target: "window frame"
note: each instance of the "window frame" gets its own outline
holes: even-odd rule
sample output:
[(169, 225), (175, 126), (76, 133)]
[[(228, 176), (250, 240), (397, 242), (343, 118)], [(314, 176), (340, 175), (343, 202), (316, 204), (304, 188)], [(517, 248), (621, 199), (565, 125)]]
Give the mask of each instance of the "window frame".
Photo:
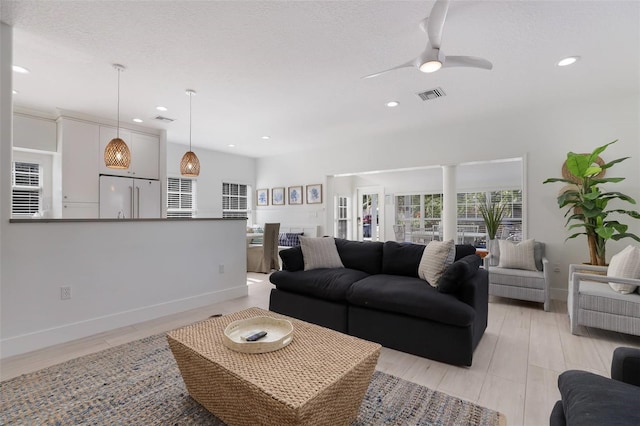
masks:
[[(250, 221), (252, 211), (252, 188), (251, 184), (229, 181), (222, 181), (222, 218), (245, 218)], [(226, 185), (229, 189), (236, 186), (237, 190), (234, 194), (232, 191), (225, 191), (225, 187)], [(246, 208), (240, 208), (243, 204)], [(236, 208), (232, 208), (235, 204)], [(225, 205), (230, 207), (225, 208)]]

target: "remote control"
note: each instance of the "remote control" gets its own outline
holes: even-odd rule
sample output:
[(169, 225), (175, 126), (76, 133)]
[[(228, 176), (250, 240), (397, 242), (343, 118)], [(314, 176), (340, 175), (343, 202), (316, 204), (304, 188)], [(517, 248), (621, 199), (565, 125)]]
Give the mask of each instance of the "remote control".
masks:
[(244, 333), (240, 336), (242, 340), (246, 341), (247, 339), (248, 338), (258, 333), (263, 330), (257, 329), (255, 329)]
[(264, 331), (260, 331), (260, 332), (254, 334), (246, 338), (246, 341), (251, 342), (256, 341), (266, 336), (268, 332)]

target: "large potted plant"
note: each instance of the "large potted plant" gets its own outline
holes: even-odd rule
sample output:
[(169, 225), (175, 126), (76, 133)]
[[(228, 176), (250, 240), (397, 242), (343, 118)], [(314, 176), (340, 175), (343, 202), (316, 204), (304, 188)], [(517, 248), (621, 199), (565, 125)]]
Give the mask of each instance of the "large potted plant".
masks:
[(619, 240), (623, 238), (631, 238), (640, 242), (639, 237), (627, 231), (629, 226), (619, 222), (615, 217), (628, 216), (634, 219), (640, 219), (640, 212), (618, 208), (608, 209), (609, 201), (616, 200), (636, 205), (635, 199), (616, 191), (603, 191), (601, 185), (609, 183), (617, 183), (623, 181), (624, 177), (602, 177), (601, 172), (630, 157), (624, 157), (606, 163), (599, 161), (599, 155), (610, 145), (618, 141), (616, 140), (597, 148), (591, 154), (579, 154), (571, 152), (567, 153), (566, 167), (571, 176), (562, 178), (549, 178), (543, 183), (562, 182), (569, 184), (557, 197), (558, 204), (561, 209), (567, 207), (565, 215), (567, 219), (565, 226), (570, 230), (579, 230), (569, 236), (567, 240), (582, 235), (586, 235), (590, 257), (590, 263), (594, 265), (606, 265), (606, 244), (608, 240)]

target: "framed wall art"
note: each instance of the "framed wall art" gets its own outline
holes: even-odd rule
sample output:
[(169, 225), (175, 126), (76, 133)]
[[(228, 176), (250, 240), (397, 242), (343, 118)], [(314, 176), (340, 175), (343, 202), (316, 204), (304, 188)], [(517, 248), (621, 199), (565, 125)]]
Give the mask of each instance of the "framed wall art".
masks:
[(272, 204), (275, 205), (284, 205), (285, 203), (285, 188), (283, 187), (280, 187), (276, 188), (272, 188)]
[(306, 185), (306, 199), (307, 204), (317, 204), (322, 203), (322, 184), (315, 184), (311, 185)]
[(269, 205), (269, 198), (268, 189), (259, 189), (256, 191), (257, 195), (256, 199), (257, 201), (257, 205), (260, 206), (265, 206)]
[(290, 186), (292, 187), (288, 187), (288, 198), (289, 200), (288, 204), (293, 205), (298, 205), (303, 204), (303, 187), (301, 186)]

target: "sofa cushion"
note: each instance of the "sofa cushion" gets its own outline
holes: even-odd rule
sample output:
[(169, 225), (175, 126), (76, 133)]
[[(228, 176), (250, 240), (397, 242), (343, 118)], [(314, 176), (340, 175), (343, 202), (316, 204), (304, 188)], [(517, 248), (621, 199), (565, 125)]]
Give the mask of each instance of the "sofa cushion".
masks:
[(579, 308), (592, 311), (629, 317), (640, 318), (640, 294), (635, 293), (629, 294), (622, 294), (615, 291), (606, 283), (585, 280), (580, 282), (579, 290), (580, 294), (579, 301)]
[[(347, 292), (347, 301), (353, 305), (411, 316), (451, 325), (463, 327), (469, 326), (474, 320), (475, 312), (472, 307), (462, 302), (452, 295), (441, 293), (418, 278), (394, 275), (379, 274), (369, 276), (353, 283)], [(416, 336), (416, 338), (427, 338), (427, 336)]]
[(440, 279), (437, 284), (437, 288), (439, 292), (453, 294), (457, 293), (464, 283), (472, 277), (477, 272), (483, 260), (475, 254), (471, 254), (455, 262), (449, 266)]
[(537, 270), (535, 262), (534, 249), (535, 241), (532, 239), (515, 244), (506, 240), (498, 240), (500, 256), (498, 267), (505, 268), (530, 270), (534, 271)]
[(318, 238), (304, 237), (300, 237), (300, 240), (304, 263), (304, 271), (322, 268), (343, 268), (344, 266), (339, 256), (335, 242), (334, 237), (324, 237)]
[(566, 423), (570, 425), (640, 425), (640, 410), (636, 410), (640, 396), (640, 388), (632, 385), (614, 380), (585, 371), (570, 370), (561, 374), (558, 379), (558, 385), (562, 399), (563, 409), (566, 419)]
[(472, 245), (468, 244), (457, 244), (455, 247), (455, 256), (454, 261), (460, 260), (461, 259), (469, 255), (477, 254), (476, 253), (476, 247)]
[(286, 271), (278, 271), (271, 274), (270, 280), (278, 289), (295, 293), (332, 301), (346, 301), (346, 293), (350, 286), (355, 282), (369, 276), (364, 272), (346, 268), (322, 268), (313, 270), (292, 272)]
[(367, 242), (353, 241), (336, 238), (335, 243), (344, 267), (363, 271), (369, 274), (377, 274), (381, 272), (382, 268), (383, 242)]
[(300, 271), (304, 270), (304, 261), (301, 247), (297, 246), (289, 249), (280, 250), (279, 254), (283, 264), (282, 266), (283, 270), (290, 271)]
[(455, 244), (453, 240), (448, 241), (433, 241), (429, 242), (424, 251), (418, 267), (418, 274), (420, 278), (428, 282), (431, 286), (436, 287), (440, 278), (450, 264), (454, 263), (455, 253)]
[(408, 276), (418, 278), (418, 266), (426, 246), (418, 244), (402, 244), (392, 241), (386, 241), (383, 246), (382, 269), (383, 274)]
[[(629, 278), (636, 279), (640, 278), (640, 248), (630, 245), (612, 257), (607, 272), (607, 276), (622, 278)], [(630, 284), (625, 284), (610, 282), (609, 284), (613, 290), (623, 294), (628, 294), (632, 293), (636, 290), (637, 286)]]

